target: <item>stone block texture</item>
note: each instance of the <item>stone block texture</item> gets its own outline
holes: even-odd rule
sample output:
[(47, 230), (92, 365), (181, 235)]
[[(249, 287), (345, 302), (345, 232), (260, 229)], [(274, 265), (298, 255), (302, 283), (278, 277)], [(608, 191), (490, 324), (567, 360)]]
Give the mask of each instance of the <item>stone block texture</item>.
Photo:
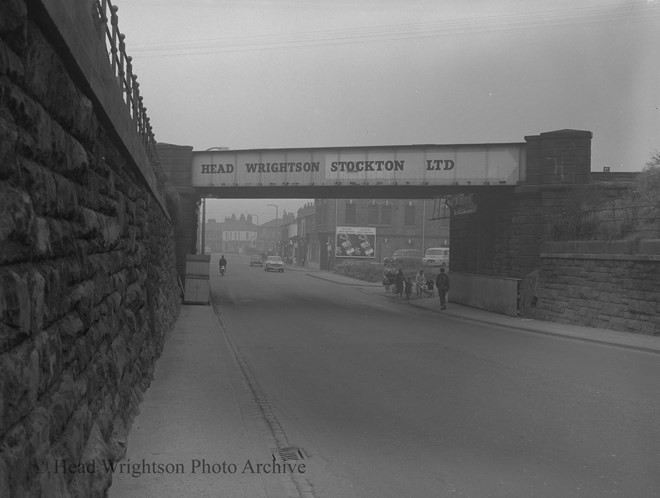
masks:
[[(613, 253), (611, 245), (605, 242), (598, 243), (591, 241), (566, 243), (566, 252), (556, 244), (542, 255), (538, 289), (537, 317), (545, 320), (654, 335), (660, 335), (660, 257), (657, 252), (649, 253), (642, 246), (638, 252)], [(580, 246), (590, 251), (586, 253)]]
[(94, 475), (77, 472), (55, 472), (55, 465), (114, 460), (122, 456), (122, 439), (144, 389), (148, 386), (167, 331), (171, 328), (179, 311), (180, 295), (174, 260), (174, 239), (171, 223), (151, 196), (94, 105), (83, 85), (68, 70), (56, 47), (31, 16), (31, 3), (20, 0), (0, 1), (0, 497), (104, 496), (112, 476), (97, 464)]

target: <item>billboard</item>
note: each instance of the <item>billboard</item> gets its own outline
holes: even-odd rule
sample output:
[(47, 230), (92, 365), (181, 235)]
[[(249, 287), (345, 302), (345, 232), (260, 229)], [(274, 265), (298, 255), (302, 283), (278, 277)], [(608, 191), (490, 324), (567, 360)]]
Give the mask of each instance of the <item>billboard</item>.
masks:
[(192, 157), (192, 187), (218, 187), (222, 186), (245, 187), (261, 186), (356, 185), (515, 185), (520, 182), (526, 159), (525, 144), (484, 144), (480, 145), (425, 145), (337, 148), (194, 151)]
[(335, 236), (336, 257), (367, 258), (375, 258), (375, 251), (376, 227), (345, 227), (337, 226)]

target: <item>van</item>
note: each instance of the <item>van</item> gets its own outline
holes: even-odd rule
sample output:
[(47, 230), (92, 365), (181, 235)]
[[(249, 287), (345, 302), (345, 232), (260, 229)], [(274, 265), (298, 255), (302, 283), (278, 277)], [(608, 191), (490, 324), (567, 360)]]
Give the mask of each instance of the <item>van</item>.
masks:
[(422, 264), (429, 266), (449, 266), (449, 248), (445, 247), (436, 247), (427, 249), (425, 255), (422, 260)]

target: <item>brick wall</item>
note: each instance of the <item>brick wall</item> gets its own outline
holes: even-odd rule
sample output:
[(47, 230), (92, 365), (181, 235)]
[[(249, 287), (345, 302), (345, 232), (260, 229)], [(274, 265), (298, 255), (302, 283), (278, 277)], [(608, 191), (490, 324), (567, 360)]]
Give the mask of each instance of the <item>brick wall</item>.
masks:
[[(99, 462), (120, 457), (124, 448), (122, 439), (143, 390), (149, 385), (155, 361), (162, 348), (164, 336), (175, 320), (180, 300), (174, 262), (172, 226), (120, 146), (82, 84), (72, 76), (51, 41), (35, 22), (30, 2), (7, 0), (0, 3), (0, 496), (103, 496), (112, 479)], [(57, 463), (71, 463), (98, 461), (95, 473), (56, 472)]]
[(452, 250), (450, 266), (453, 271), (511, 278), (522, 278), (528, 273), (538, 268), (539, 260), (539, 246), (547, 230), (546, 223), (547, 213), (553, 210), (555, 201), (552, 195), (538, 189), (533, 189), (529, 192), (508, 190), (497, 192), (473, 194), (473, 200), (477, 208), (474, 213), (454, 216), (451, 221), (451, 238)]
[(624, 331), (638, 332), (660, 336), (660, 240), (633, 243), (589, 241), (583, 242), (560, 242), (546, 243), (542, 249), (538, 290), (537, 317), (546, 320)]

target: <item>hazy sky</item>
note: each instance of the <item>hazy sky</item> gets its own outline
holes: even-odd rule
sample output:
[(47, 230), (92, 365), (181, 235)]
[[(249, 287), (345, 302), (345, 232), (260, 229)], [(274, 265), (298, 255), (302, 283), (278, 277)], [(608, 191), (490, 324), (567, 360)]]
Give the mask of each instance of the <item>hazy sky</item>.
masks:
[[(381, 145), (523, 142), (526, 135), (567, 128), (593, 131), (592, 170), (597, 171), (608, 165), (614, 171), (639, 171), (660, 144), (660, 2), (646, 0), (116, 0), (121, 28), (158, 141), (191, 146), (196, 150), (222, 145), (233, 149)], [(257, 201), (231, 201), (227, 212), (216, 200), (209, 205), (210, 218), (252, 209), (262, 223), (273, 218), (275, 209), (266, 204), (279, 204), (280, 210), (298, 208), (303, 201)]]

